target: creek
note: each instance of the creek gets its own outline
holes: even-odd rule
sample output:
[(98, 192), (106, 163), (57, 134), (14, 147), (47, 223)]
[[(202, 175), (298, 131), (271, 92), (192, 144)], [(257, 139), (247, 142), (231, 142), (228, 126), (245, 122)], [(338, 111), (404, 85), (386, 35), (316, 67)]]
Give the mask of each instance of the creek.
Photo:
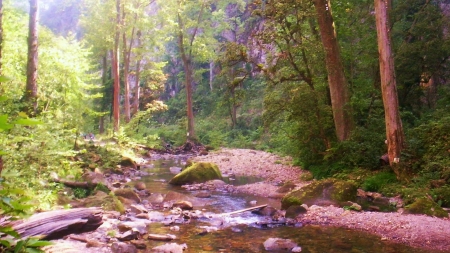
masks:
[[(364, 232), (332, 227), (295, 224), (295, 226), (275, 225), (271, 226), (257, 225), (268, 220), (268, 217), (259, 216), (250, 212), (245, 212), (224, 217), (222, 224), (217, 224), (217, 219), (202, 218), (198, 219), (191, 219), (186, 223), (175, 224), (180, 227), (177, 232), (170, 231), (168, 226), (161, 223), (151, 223), (149, 229), (149, 233), (158, 234), (173, 234), (178, 237), (174, 242), (187, 245), (186, 253), (217, 252), (266, 252), (263, 246), (265, 240), (272, 237), (290, 239), (296, 243), (302, 248), (302, 252), (379, 252), (414, 253), (431, 252), (395, 243), (381, 240), (379, 236), (372, 235)], [(202, 199), (203, 203), (200, 207), (194, 204), (194, 210), (200, 210), (204, 213), (214, 215), (243, 209), (253, 206), (250, 202), (255, 201), (258, 205), (267, 204), (277, 209), (280, 209), (280, 200), (252, 196), (244, 194), (235, 194), (217, 191), (212, 191), (209, 198)], [(173, 191), (195, 198), (196, 191), (188, 191), (181, 187), (171, 185), (167, 183), (174, 175), (169, 167), (183, 167), (181, 160), (172, 159), (170, 160), (157, 160), (149, 161), (150, 166), (142, 169), (150, 174), (142, 178), (150, 192), (164, 194)], [(242, 177), (227, 183), (236, 185), (256, 182), (263, 179)], [(150, 241), (146, 244), (148, 249), (164, 244), (164, 242)], [(201, 227), (218, 228), (218, 230), (206, 233), (198, 233)]]

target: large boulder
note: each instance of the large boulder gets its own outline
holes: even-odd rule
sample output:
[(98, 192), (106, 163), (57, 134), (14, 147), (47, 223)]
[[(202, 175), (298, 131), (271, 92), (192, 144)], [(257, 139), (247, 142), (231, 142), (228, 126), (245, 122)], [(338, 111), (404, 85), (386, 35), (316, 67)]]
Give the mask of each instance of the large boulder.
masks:
[(175, 185), (181, 185), (197, 183), (202, 183), (210, 180), (217, 179), (222, 179), (221, 173), (217, 165), (213, 163), (205, 162), (199, 162), (191, 164), (191, 166), (185, 169), (170, 180), (169, 183)]
[(424, 214), (430, 216), (434, 216), (442, 218), (447, 218), (450, 216), (449, 215), (445, 210), (432, 200), (427, 198), (419, 198), (413, 203), (405, 207), (405, 214)]
[(323, 180), (316, 181), (298, 190), (290, 192), (282, 198), (282, 209), (286, 209), (293, 205), (300, 205), (304, 204), (311, 205), (331, 205), (344, 206), (349, 201), (355, 201), (357, 194), (357, 189), (356, 185), (350, 182), (345, 181), (336, 179), (325, 179)]

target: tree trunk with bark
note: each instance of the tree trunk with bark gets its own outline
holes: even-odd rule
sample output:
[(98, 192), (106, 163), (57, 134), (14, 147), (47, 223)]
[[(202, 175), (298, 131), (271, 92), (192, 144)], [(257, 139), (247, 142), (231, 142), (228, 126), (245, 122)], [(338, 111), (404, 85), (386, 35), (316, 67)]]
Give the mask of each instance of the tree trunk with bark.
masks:
[[(393, 54), (391, 44), (390, 34), (389, 13), (391, 6), (391, 0), (375, 0), (375, 11), (378, 42), (379, 59), (381, 82), (382, 95), (385, 113), (385, 120), (388, 151), (389, 163), (391, 166), (399, 162), (401, 152), (404, 146), (404, 135), (400, 116), (395, 74)], [(401, 173), (395, 168), (398, 166), (393, 166), (395, 173), (399, 178)]]
[(25, 89), (24, 100), (27, 104), (30, 115), (36, 116), (37, 111), (37, 96), (38, 98), (37, 89), (37, 80), (38, 72), (37, 74), (38, 60), (38, 0), (30, 0), (29, 26), (28, 43), (28, 48), (27, 71), (26, 87)]
[(326, 66), (328, 74), (328, 79), (330, 91), (333, 115), (337, 138), (341, 141), (348, 139), (354, 127), (351, 110), (349, 102), (350, 98), (347, 82), (345, 75), (341, 57), (332, 15), (330, 0), (315, 0), (314, 3), (317, 15), (321, 38), (326, 54)]
[(116, 0), (116, 29), (115, 33), (114, 46), (112, 58), (112, 65), (114, 81), (113, 102), (113, 109), (114, 129), (115, 133), (119, 131), (120, 123), (120, 110), (119, 106), (120, 106), (119, 100), (120, 92), (120, 83), (119, 60), (119, 52), (120, 28), (119, 30), (120, 22), (120, 0)]
[[(188, 122), (187, 129), (187, 142), (196, 142), (197, 139), (195, 134), (194, 121), (194, 117), (192, 103), (192, 84), (193, 80), (192, 71), (192, 57), (190, 53), (188, 54), (185, 49), (183, 31), (183, 22), (181, 17), (178, 13), (178, 23), (179, 29), (178, 40), (178, 44), (182, 60), (185, 73), (186, 90), (187, 104), (187, 118)], [(192, 42), (195, 35), (195, 32), (191, 40), (191, 45), (192, 47)]]
[[(141, 60), (141, 56), (136, 56), (138, 57), (136, 65), (136, 71), (135, 82), (134, 93), (133, 112), (133, 114), (137, 114), (135, 113), (139, 112), (140, 94), (140, 70)], [(140, 48), (142, 47), (141, 42), (141, 32), (139, 31), (138, 30), (136, 34), (137, 38), (137, 47)]]

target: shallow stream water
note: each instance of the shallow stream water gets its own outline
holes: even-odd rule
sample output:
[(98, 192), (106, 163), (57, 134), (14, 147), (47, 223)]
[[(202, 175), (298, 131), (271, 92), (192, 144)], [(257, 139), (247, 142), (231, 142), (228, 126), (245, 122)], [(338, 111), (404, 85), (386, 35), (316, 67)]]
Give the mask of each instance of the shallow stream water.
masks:
[[(305, 253), (339, 252), (370, 253), (374, 252), (387, 253), (423, 253), (432, 251), (413, 248), (404, 245), (381, 240), (379, 236), (372, 235), (365, 232), (333, 227), (308, 225), (304, 226), (278, 226), (270, 227), (257, 225), (266, 218), (247, 212), (224, 217), (228, 225), (217, 231), (210, 232), (199, 236), (199, 226), (213, 226), (212, 221), (203, 219), (193, 220), (186, 224), (177, 224), (181, 229), (176, 232), (170, 231), (168, 226), (158, 223), (150, 224), (149, 232), (159, 234), (173, 234), (178, 237), (174, 242), (181, 244), (185, 243), (188, 247), (184, 252), (189, 253), (216, 252), (233, 252), (237, 253), (252, 252), (265, 252), (262, 242), (271, 237), (290, 239), (298, 244)], [(208, 203), (204, 206), (194, 206), (194, 209), (200, 209), (204, 212), (214, 214), (224, 213), (252, 207), (251, 201), (256, 201), (257, 205), (267, 204), (275, 208), (280, 209), (280, 200), (251, 196), (243, 194), (233, 194), (222, 192), (211, 192), (211, 197), (206, 199)], [(143, 169), (151, 174), (142, 178), (150, 192), (164, 194), (173, 191), (188, 195), (193, 197), (196, 192), (188, 191), (180, 187), (170, 185), (167, 183), (174, 175), (169, 168), (174, 166), (183, 167), (177, 160), (159, 160), (152, 162), (152, 166)], [(228, 182), (235, 185), (257, 182), (261, 179), (241, 177)], [(165, 243), (150, 240), (146, 248), (152, 248)]]

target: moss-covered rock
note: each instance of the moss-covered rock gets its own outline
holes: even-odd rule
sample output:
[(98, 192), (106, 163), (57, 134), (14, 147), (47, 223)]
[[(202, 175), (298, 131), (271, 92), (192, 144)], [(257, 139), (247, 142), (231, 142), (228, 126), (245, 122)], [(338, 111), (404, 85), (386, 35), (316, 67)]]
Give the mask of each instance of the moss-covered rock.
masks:
[(350, 182), (345, 181), (336, 179), (323, 179), (325, 180), (316, 181), (298, 190), (289, 193), (282, 198), (282, 209), (286, 209), (293, 205), (299, 205), (304, 204), (311, 205), (315, 204), (318, 205), (321, 203), (334, 204), (342, 206), (343, 202), (350, 201), (355, 201), (356, 197), (357, 189), (356, 185)]
[(130, 188), (124, 188), (122, 189), (118, 189), (114, 191), (114, 194), (119, 197), (130, 200), (136, 203), (140, 203), (141, 201), (141, 199), (135, 191), (134, 193), (134, 190)]
[(83, 206), (88, 207), (101, 207), (104, 209), (102, 210), (111, 211), (117, 211), (121, 213), (125, 213), (125, 208), (124, 206), (118, 198), (111, 192), (110, 194), (106, 194), (106, 193), (102, 191), (98, 191), (95, 195), (90, 196), (83, 201)]
[(438, 217), (443, 218), (449, 217), (448, 213), (432, 200), (425, 197), (424, 198), (420, 198), (418, 199), (414, 202), (406, 207), (404, 213), (409, 214), (424, 214), (430, 216), (434, 216)]
[(196, 183), (202, 183), (210, 180), (217, 179), (222, 179), (221, 173), (217, 165), (213, 163), (205, 162), (199, 162), (191, 164), (191, 166), (185, 169), (169, 181), (170, 184), (176, 185), (180, 185)]

